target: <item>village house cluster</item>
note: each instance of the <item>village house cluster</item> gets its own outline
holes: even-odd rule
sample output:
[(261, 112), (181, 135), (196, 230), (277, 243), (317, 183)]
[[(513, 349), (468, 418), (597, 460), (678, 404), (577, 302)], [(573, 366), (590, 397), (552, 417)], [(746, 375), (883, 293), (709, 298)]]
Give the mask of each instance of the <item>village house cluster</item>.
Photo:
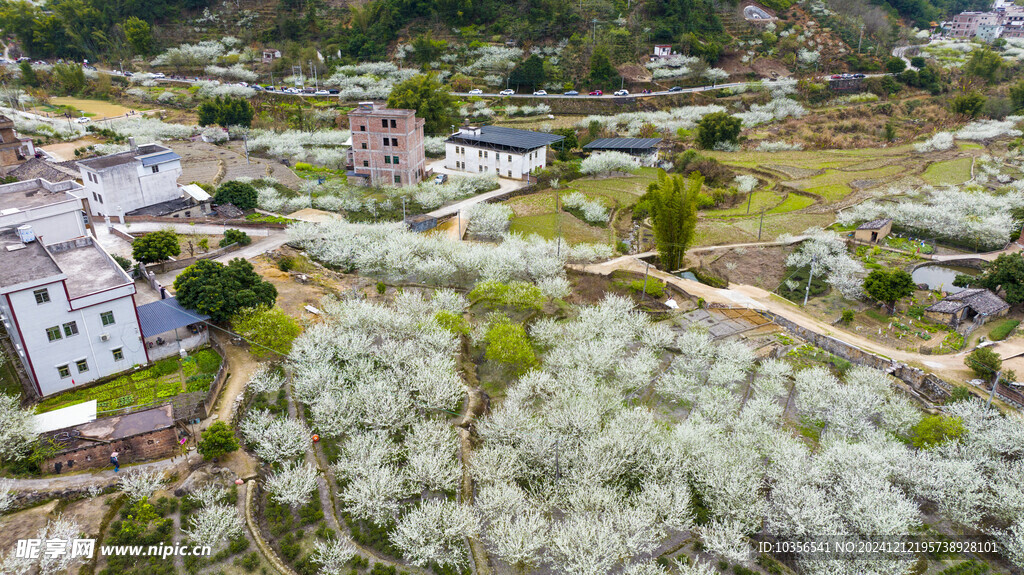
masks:
[(959, 13), (950, 21), (943, 23), (943, 28), (949, 36), (957, 38), (976, 38), (989, 44), (999, 38), (1024, 38), (1024, 6), (1019, 6), (1008, 0), (995, 0), (991, 10), (987, 12), (973, 11)]

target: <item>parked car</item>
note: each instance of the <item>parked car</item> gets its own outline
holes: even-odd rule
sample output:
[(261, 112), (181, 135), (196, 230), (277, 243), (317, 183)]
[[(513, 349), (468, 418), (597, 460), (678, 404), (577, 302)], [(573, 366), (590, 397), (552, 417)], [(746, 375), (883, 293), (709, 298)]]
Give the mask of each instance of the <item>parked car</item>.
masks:
[(155, 78), (165, 78), (166, 76), (164, 73), (160, 72), (156, 73), (154, 73), (153, 76)]
[(652, 93), (650, 89), (645, 89), (647, 88), (643, 89), (641, 93), (644, 94), (650, 94)]
[(245, 87), (249, 87), (248, 83), (244, 82), (245, 81), (241, 81), (237, 83), (238, 86)]
[(40, 61), (36, 61), (32, 64), (39, 66), (45, 65), (48, 64), (44, 61), (38, 60)]
[(613, 95), (616, 96), (627, 96), (629, 95), (629, 91), (624, 89), (620, 89), (622, 90), (615, 91)]
[(504, 96), (509, 96), (515, 94), (515, 91), (511, 89), (506, 89), (499, 92), (499, 95)]
[(28, 61), (32, 60), (28, 57), (26, 57), (22, 56), (24, 57), (20, 57), (15, 61), (19, 63)]
[(579, 95), (579, 92), (575, 90), (571, 90), (564, 92), (563, 95), (568, 96), (575, 96)]
[(548, 95), (546, 91), (544, 90), (536, 90), (538, 91), (534, 91), (533, 94), (535, 96), (544, 96)]
[(133, 73), (129, 71), (126, 71), (123, 73), (125, 77), (131, 77), (134, 75)]
[(443, 173), (437, 175), (434, 180), (434, 184), (440, 185), (446, 183), (448, 180), (448, 175)]
[(253, 85), (250, 87), (256, 91), (264, 91), (264, 88), (258, 85)]
[(90, 118), (83, 116), (78, 118), (77, 119), (76, 117), (75, 122), (81, 124), (85, 124), (90, 122)]
[(317, 95), (329, 95), (329, 92), (325, 89), (320, 89), (322, 90), (318, 90), (314, 93)]
[(853, 75), (853, 78), (860, 79), (866, 78), (866, 75), (862, 73), (858, 73)]
[(842, 77), (841, 75), (837, 74), (833, 74), (831, 77), (831, 79), (841, 79)]
[(678, 86), (671, 86), (673, 87), (669, 88), (668, 92), (680, 92), (684, 89), (682, 87)]
[(340, 90), (338, 89), (330, 89), (329, 88), (328, 93), (332, 95), (336, 95), (340, 93)]
[(600, 90), (593, 90), (589, 92), (590, 97), (591, 96), (602, 96), (604, 91)]
[(477, 89), (473, 89), (468, 92), (468, 94), (473, 95), (478, 95), (483, 94), (483, 90), (478, 88)]

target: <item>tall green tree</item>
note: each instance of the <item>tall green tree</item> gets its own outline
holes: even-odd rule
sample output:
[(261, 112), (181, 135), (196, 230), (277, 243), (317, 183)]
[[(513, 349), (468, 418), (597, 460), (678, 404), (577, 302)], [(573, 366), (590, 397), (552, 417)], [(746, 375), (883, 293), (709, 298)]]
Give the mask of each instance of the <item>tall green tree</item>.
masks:
[(201, 126), (218, 125), (223, 127), (236, 126), (250, 127), (255, 113), (253, 106), (245, 98), (226, 97), (218, 96), (213, 99), (208, 99), (201, 103), (198, 109), (198, 121)]
[(148, 23), (138, 17), (132, 16), (127, 19), (123, 25), (124, 34), (134, 54), (146, 56), (152, 52), (153, 39), (151, 27)]
[(703, 117), (698, 124), (697, 142), (703, 149), (713, 149), (718, 143), (736, 143), (742, 128), (742, 120), (724, 112), (716, 112)]
[(890, 314), (894, 312), (895, 304), (899, 299), (912, 295), (916, 286), (910, 274), (900, 269), (875, 269), (865, 278), (863, 286), (866, 293), (875, 300), (883, 302)]
[(449, 89), (435, 78), (434, 74), (420, 74), (396, 85), (392, 90), (387, 102), (388, 107), (402, 109), (415, 109), (417, 117), (423, 118), (425, 122), (424, 129), (427, 134), (444, 134), (448, 132), (456, 114), (455, 99), (450, 93)]
[(598, 47), (594, 52), (591, 58), (588, 78), (591, 88), (599, 88), (604, 90), (617, 89), (621, 84), (621, 78), (618, 72), (611, 63), (607, 50), (602, 47)]
[(34, 69), (32, 68), (31, 63), (26, 61), (19, 64), (20, 76), (21, 84), (25, 86), (38, 86), (38, 77)]
[(539, 86), (542, 85), (546, 78), (543, 61), (538, 55), (533, 54), (511, 72), (509, 79), (510, 84), (530, 86), (535, 89)]
[(1010, 87), (1010, 99), (1015, 111), (1024, 110), (1024, 79), (1016, 84)]
[(234, 258), (226, 266), (211, 260), (201, 260), (185, 269), (173, 282), (178, 302), (184, 307), (210, 315), (214, 321), (225, 321), (241, 309), (263, 306), (272, 306), (276, 300), (277, 290), (272, 284), (262, 279), (254, 270), (253, 265), (244, 259)]
[(242, 309), (230, 318), (234, 331), (249, 341), (256, 344), (250, 348), (250, 352), (259, 359), (273, 356), (277, 354), (287, 356), (290, 352), (293, 341), (302, 332), (302, 328), (295, 319), (285, 313), (281, 308), (264, 305), (258, 307)]
[(697, 223), (697, 201), (704, 179), (700, 172), (693, 172), (688, 178), (678, 174), (669, 175), (659, 169), (658, 181), (651, 183), (642, 201), (646, 201), (650, 208), (657, 248), (662, 266), (669, 270), (680, 269), (683, 264), (686, 250), (692, 241)]
[(971, 56), (962, 68), (965, 74), (979, 78), (991, 83), (995, 83), (1000, 79), (1003, 66), (1003, 59), (999, 54), (988, 48), (983, 47), (972, 50)]
[(179, 255), (181, 251), (180, 244), (176, 233), (172, 230), (167, 229), (149, 233), (134, 240), (132, 244), (132, 254), (134, 259), (143, 263), (151, 263), (166, 260), (171, 257)]
[(217, 421), (201, 432), (201, 438), (197, 445), (197, 450), (203, 458), (208, 460), (217, 459), (231, 452), (236, 451), (239, 447), (238, 441), (230, 427), (224, 421)]
[(56, 64), (52, 69), (51, 73), (56, 85), (57, 89), (62, 93), (70, 95), (79, 95), (84, 89), (86, 85), (86, 80), (82, 66), (76, 64), (69, 63), (65, 64)]
[(976, 276), (962, 275), (957, 275), (954, 281), (954, 285), (960, 287), (976, 287), (985, 288), (995, 291), (1004, 290), (1006, 295), (1005, 300), (1012, 305), (1024, 303), (1024, 259), (1018, 254), (1001, 254), (994, 261), (984, 265), (982, 274)]
[(975, 91), (955, 96), (950, 103), (950, 108), (953, 113), (962, 116), (972, 118), (976, 117), (982, 110), (985, 106), (986, 100), (985, 96)]

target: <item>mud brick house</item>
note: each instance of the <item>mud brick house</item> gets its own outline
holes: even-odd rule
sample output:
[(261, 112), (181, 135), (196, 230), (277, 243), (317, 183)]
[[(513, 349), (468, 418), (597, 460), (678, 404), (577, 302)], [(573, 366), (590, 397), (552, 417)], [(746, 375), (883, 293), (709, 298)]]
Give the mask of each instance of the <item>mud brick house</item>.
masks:
[(352, 170), (347, 174), (350, 182), (376, 186), (403, 186), (417, 184), (423, 180), (425, 167), (424, 138), (424, 120), (415, 116), (415, 110), (397, 109), (388, 109), (370, 102), (362, 102), (348, 115), (352, 137)]
[(85, 469), (96, 469), (110, 466), (110, 453), (118, 451), (121, 465), (169, 457), (179, 452), (179, 433), (173, 418), (173, 406), (168, 404), (162, 406), (121, 416), (100, 419), (74, 427), (47, 433), (45, 437), (53, 437), (63, 448), (56, 456), (47, 460), (43, 468), (44, 472), (57, 474)]
[(1007, 314), (1010, 306), (994, 293), (986, 289), (974, 288), (961, 291), (950, 295), (926, 309), (924, 315), (930, 320), (957, 328), (966, 322), (971, 321), (979, 325), (985, 323), (990, 317), (1000, 317)]
[(893, 221), (890, 219), (878, 219), (863, 223), (854, 231), (854, 236), (857, 241), (876, 243), (888, 236), (891, 232)]

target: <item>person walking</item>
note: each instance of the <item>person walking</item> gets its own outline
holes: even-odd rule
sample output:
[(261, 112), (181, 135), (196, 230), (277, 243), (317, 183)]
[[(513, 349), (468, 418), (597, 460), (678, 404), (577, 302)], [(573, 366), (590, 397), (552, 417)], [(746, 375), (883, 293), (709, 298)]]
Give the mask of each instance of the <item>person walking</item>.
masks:
[(117, 451), (113, 451), (110, 456), (110, 460), (112, 465), (114, 465), (114, 471), (116, 474), (119, 470), (119, 462), (118, 457), (119, 453)]

